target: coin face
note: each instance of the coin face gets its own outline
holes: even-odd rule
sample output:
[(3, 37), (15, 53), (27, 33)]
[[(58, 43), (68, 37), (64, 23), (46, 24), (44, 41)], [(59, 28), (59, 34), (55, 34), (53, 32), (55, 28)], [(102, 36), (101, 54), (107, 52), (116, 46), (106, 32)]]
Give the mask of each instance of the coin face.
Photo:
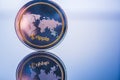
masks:
[(30, 54), (23, 59), (20, 63), (17, 69), (16, 75), (17, 74), (16, 80), (66, 80), (66, 76), (65, 67), (63, 63), (57, 56), (52, 54), (53, 53), (45, 52), (35, 52), (31, 54)]
[(52, 47), (59, 43), (64, 36), (67, 29), (67, 23), (65, 15), (63, 11), (57, 4), (52, 2), (48, 0), (49, 1), (45, 0), (47, 1), (32, 1), (23, 6), (18, 13), (15, 21), (15, 26), (16, 32), (20, 40), (26, 45), (31, 48), (36, 49), (47, 49)]

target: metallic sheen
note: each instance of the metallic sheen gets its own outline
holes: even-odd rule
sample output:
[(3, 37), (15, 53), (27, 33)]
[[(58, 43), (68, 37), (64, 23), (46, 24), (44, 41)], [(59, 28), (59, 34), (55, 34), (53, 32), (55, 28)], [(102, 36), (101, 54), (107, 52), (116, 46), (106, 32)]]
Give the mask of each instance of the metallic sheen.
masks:
[(41, 1), (37, 0), (39, 1), (31, 1), (24, 5), (19, 11), (16, 17), (15, 24), (15, 26), (16, 32), (19, 38), (23, 43), (29, 47), (34, 49), (41, 50), (47, 49), (52, 47), (59, 43), (64, 36), (66, 32), (67, 28), (67, 22), (66, 17), (63, 10), (55, 3), (51, 1), (47, 0), (39, 0)]
[(47, 52), (35, 52), (33, 53), (32, 53), (27, 56), (19, 63), (16, 73), (16, 80), (66, 80), (66, 72), (65, 67), (62, 61), (55, 55), (51, 53)]

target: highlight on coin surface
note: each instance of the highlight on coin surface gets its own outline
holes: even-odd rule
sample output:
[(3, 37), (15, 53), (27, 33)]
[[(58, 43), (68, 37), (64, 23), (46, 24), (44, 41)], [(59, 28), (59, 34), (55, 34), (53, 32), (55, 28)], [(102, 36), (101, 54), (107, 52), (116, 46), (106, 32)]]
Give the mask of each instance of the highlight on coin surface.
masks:
[(47, 52), (35, 52), (31, 54), (30, 54), (23, 59), (18, 66), (16, 73), (16, 80), (66, 80), (66, 72), (65, 67), (62, 61), (55, 55), (51, 53)]
[(59, 43), (64, 36), (66, 32), (67, 28), (67, 22), (66, 17), (63, 10), (55, 3), (51, 1), (47, 0), (43, 0), (39, 1), (39, 0), (37, 1), (31, 1), (24, 5), (19, 11), (16, 17), (15, 24), (16, 33), (17, 33), (19, 39), (27, 46), (34, 49), (47, 49), (52, 47)]

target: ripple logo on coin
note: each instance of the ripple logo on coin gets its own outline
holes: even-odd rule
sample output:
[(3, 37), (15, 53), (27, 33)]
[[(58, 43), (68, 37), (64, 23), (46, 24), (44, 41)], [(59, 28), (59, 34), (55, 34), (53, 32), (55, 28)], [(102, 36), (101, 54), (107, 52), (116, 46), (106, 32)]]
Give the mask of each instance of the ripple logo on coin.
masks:
[(47, 0), (43, 0), (39, 1), (39, 0), (37, 1), (31, 1), (24, 5), (20, 10), (17, 15), (15, 23), (16, 32), (19, 38), (23, 43), (29, 47), (33, 48), (34, 49), (46, 49), (50, 48), (54, 46), (61, 41), (61, 40), (64, 36), (67, 29), (67, 22), (66, 17), (63, 10), (55, 3), (51, 1)]
[(66, 73), (64, 65), (62, 61), (55, 55), (51, 53), (47, 52), (35, 52), (25, 57), (20, 63), (17, 69), (17, 80), (66, 80)]

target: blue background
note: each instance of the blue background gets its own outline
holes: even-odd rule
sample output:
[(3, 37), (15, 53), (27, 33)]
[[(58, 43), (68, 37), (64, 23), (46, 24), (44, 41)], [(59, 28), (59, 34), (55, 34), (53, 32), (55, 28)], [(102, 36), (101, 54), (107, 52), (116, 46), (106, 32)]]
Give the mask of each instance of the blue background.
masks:
[[(54, 48), (48, 51), (55, 54), (60, 57), (63, 61), (66, 67), (68, 80), (120, 80), (120, 0), (52, 0), (58, 3), (64, 10), (67, 16), (68, 20), (68, 31), (64, 39), (61, 44)], [(18, 64), (25, 56), (34, 51), (28, 48), (21, 43), (18, 38), (15, 31), (14, 27), (14, 23), (16, 15), (18, 11), (23, 5), (29, 1), (30, 0), (0, 0), (0, 53), (0, 80), (16, 80), (16, 69), (18, 65)]]

